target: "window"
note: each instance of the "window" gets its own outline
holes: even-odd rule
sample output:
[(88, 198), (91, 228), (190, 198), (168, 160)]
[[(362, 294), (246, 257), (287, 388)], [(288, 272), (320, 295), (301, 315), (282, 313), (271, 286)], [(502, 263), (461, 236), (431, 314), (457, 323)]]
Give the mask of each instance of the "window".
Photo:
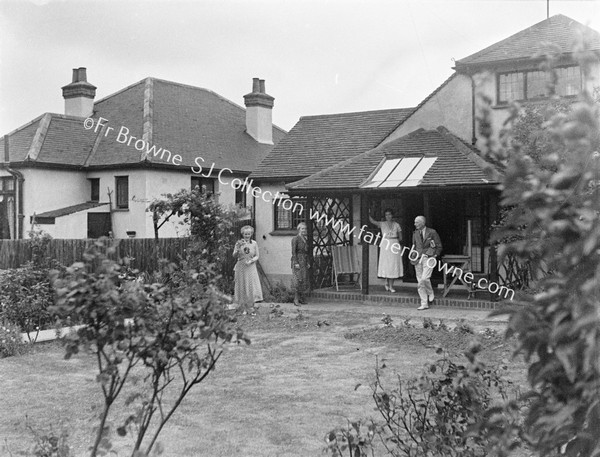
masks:
[(305, 222), (306, 218), (306, 198), (292, 197), (294, 198), (283, 198), (274, 203), (274, 230), (295, 230), (297, 226), (300, 222)]
[(573, 96), (578, 94), (581, 89), (581, 75), (579, 66), (555, 68), (553, 72), (549, 72), (537, 70), (502, 73), (498, 74), (498, 103), (506, 103), (518, 100), (527, 100), (544, 98), (550, 96), (550, 89), (553, 83), (553, 78), (556, 77), (554, 88), (555, 93), (560, 96)]
[(94, 202), (98, 202), (99, 201), (100, 193), (100, 179), (98, 178), (91, 178), (90, 180), (89, 178), (91, 188), (90, 201)]
[(115, 177), (116, 181), (116, 207), (120, 209), (128, 209), (129, 205), (128, 188), (128, 176), (119, 176)]
[(195, 176), (191, 176), (191, 190), (198, 186), (202, 190), (204, 185), (205, 191), (209, 194), (215, 194), (215, 179)]
[(15, 239), (16, 218), (15, 217), (16, 208), (15, 203), (15, 180), (11, 177), (0, 177), (0, 239)]
[(239, 206), (244, 208), (246, 207), (247, 199), (246, 188), (242, 189), (236, 189), (235, 192), (235, 204)]

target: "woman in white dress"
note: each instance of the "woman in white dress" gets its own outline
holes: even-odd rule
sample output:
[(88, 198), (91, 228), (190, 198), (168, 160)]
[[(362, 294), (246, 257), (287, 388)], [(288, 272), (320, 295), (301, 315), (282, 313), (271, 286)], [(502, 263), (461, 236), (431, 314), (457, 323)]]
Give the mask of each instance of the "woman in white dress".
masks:
[(247, 225), (241, 228), (242, 238), (235, 245), (233, 254), (238, 260), (234, 268), (235, 283), (234, 292), (234, 302), (240, 305), (246, 305), (253, 306), (255, 302), (263, 301), (262, 290), (256, 264), (259, 258), (258, 244), (251, 238), (254, 232), (253, 227)]
[(380, 247), (380, 254), (378, 268), (378, 277), (386, 278), (385, 290), (391, 292), (396, 292), (393, 288), (395, 279), (403, 277), (403, 267), (401, 249), (394, 249), (393, 252), (391, 248), (394, 243), (398, 243), (399, 246), (402, 241), (402, 231), (400, 226), (397, 222), (393, 221), (393, 213), (391, 209), (384, 210), (385, 220), (381, 222), (374, 220), (369, 214), (369, 219), (371, 223), (378, 226), (382, 233), (382, 237), (390, 241), (386, 243), (383, 240), (379, 243)]

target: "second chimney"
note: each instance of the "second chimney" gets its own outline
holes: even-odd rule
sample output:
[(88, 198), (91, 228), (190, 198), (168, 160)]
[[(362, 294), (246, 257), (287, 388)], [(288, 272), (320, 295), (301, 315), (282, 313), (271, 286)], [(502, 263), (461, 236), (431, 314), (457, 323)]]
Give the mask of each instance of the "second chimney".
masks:
[(62, 87), (63, 97), (65, 100), (65, 114), (68, 115), (82, 117), (90, 117), (93, 113), (94, 100), (96, 93), (96, 87), (87, 82), (86, 68), (82, 67), (73, 70), (73, 79), (71, 83)]
[(272, 129), (273, 129), (272, 120), (272, 109), (274, 105), (274, 98), (265, 93), (265, 81), (258, 78), (253, 78), (252, 92), (244, 96), (246, 111), (246, 131), (258, 142), (264, 144), (273, 144)]

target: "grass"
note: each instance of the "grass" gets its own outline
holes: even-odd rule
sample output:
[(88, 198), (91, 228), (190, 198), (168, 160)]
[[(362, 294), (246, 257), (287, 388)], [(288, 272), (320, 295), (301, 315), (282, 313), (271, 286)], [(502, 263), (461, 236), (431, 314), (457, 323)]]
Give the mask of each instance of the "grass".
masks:
[[(286, 457), (321, 454), (325, 433), (353, 418), (375, 416), (371, 392), (367, 386), (373, 377), (376, 357), (386, 358), (389, 373), (398, 372), (404, 377), (418, 376), (424, 363), (437, 358), (433, 345), (423, 343), (423, 337), (394, 337), (394, 331), (377, 329), (381, 316), (311, 310), (298, 315), (288, 311), (283, 316), (270, 318), (268, 307), (264, 306), (256, 316), (246, 316), (241, 320), (252, 340), (251, 346), (233, 346), (221, 359), (215, 372), (203, 383), (192, 391), (164, 430), (160, 439), (168, 456), (271, 456)], [(28, 455), (33, 445), (33, 436), (29, 427), (42, 433), (52, 428), (56, 435), (64, 428), (69, 430), (69, 442), (75, 456), (86, 455), (101, 398), (92, 358), (84, 354), (69, 360), (63, 360), (63, 349), (55, 343), (36, 346), (28, 355), (0, 360), (0, 455)], [(130, 442), (126, 439), (114, 440), (120, 456), (129, 455)], [(490, 347), (490, 353), (500, 357), (498, 347)], [(416, 335), (433, 330), (415, 330), (410, 331)], [(118, 406), (117, 415), (124, 416), (125, 410)], [(354, 390), (357, 383), (365, 386)]]

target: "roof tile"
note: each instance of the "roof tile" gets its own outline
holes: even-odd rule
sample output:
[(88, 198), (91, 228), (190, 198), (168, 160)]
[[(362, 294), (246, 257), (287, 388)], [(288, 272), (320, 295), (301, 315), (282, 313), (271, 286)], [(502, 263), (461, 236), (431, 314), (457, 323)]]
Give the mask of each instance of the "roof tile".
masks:
[(253, 179), (270, 178), (283, 179), (291, 177), (303, 177), (308, 176), (330, 166), (374, 148), (413, 112), (413, 108), (361, 112), (301, 117), (299, 121), (282, 141), (272, 150), (251, 175)]
[(457, 69), (468, 65), (489, 63), (507, 60), (530, 58), (547, 50), (549, 45), (553, 45), (559, 53), (571, 53), (582, 34), (586, 35), (589, 41), (590, 50), (600, 50), (600, 34), (594, 30), (566, 16), (560, 14), (551, 17), (517, 33), (478, 52), (457, 61), (456, 65)]

